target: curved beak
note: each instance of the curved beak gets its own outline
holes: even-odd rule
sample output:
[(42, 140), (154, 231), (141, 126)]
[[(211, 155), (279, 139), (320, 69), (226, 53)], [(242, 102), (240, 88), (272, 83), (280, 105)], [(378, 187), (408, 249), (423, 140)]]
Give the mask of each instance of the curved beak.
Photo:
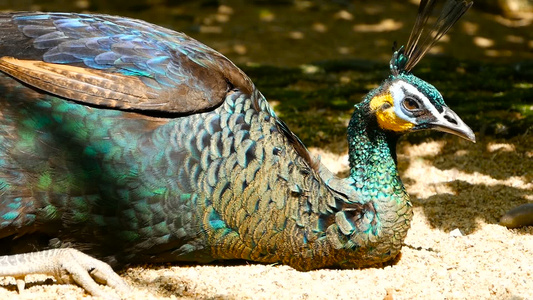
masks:
[(444, 107), (443, 111), (440, 115), (436, 116), (437, 120), (431, 122), (432, 128), (436, 130), (453, 134), (475, 143), (476, 141), (475, 135), (471, 128), (463, 122), (455, 112), (448, 107)]

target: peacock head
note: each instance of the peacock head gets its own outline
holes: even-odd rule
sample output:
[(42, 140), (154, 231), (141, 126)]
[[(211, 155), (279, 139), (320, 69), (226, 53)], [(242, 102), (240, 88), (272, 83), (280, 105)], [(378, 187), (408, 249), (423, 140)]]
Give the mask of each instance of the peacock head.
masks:
[(429, 20), (437, 1), (433, 0), (421, 0), (418, 16), (406, 47), (401, 47), (394, 52), (390, 63), (391, 75), (376, 91), (371, 94), (369, 104), (371, 112), (375, 115), (379, 126), (383, 129), (401, 134), (408, 132), (426, 129), (433, 129), (454, 134), (471, 141), (475, 142), (475, 136), (472, 130), (446, 105), (440, 92), (432, 85), (411, 74), (412, 69), (429, 50), (435, 44), (469, 8), (473, 2), (469, 0), (447, 0), (443, 5), (440, 15), (434, 24), (427, 24)]
[(405, 58), (402, 47), (394, 53), (391, 63), (391, 70), (392, 74), (385, 82), (379, 90), (371, 97), (369, 105), (371, 110), (375, 115), (378, 123), (382, 129), (395, 132), (401, 134), (408, 132), (427, 129), (432, 129), (454, 134), (471, 141), (475, 143), (475, 136), (472, 130), (461, 119), (457, 114), (446, 105), (440, 92), (432, 85), (406, 71), (404, 67)]

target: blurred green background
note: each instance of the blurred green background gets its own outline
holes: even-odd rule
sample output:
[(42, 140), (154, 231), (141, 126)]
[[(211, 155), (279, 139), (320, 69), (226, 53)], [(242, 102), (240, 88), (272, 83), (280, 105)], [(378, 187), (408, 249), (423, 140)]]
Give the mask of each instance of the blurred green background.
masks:
[[(418, 1), (322, 0), (313, 1), (293, 0), (202, 0), (198, 1), (174, 0), (134, 0), (122, 1), (100, 0), (55, 1), (37, 0), (0, 0), (0, 10), (4, 12), (22, 10), (61, 11), (101, 13), (138, 18), (188, 34), (226, 55), (246, 72), (275, 107), (275, 109), (308, 146), (322, 147), (335, 152), (346, 151), (345, 130), (354, 105), (372, 88), (377, 86), (389, 74), (388, 65), (394, 40), (400, 45), (406, 42), (416, 16)], [(480, 135), (487, 134), (504, 137), (531, 133), (533, 126), (533, 0), (476, 0), (474, 6), (432, 50), (412, 72), (435, 85), (443, 94), (447, 103)], [(421, 133), (413, 137), (424, 137), (435, 133)]]

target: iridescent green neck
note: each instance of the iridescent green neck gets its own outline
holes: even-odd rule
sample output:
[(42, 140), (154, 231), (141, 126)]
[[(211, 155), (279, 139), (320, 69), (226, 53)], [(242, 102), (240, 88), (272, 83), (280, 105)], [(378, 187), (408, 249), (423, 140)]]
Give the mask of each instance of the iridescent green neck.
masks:
[[(345, 267), (360, 267), (384, 262), (394, 258), (398, 254), (409, 227), (412, 216), (412, 211), (408, 196), (398, 174), (395, 158), (395, 149), (398, 136), (393, 133), (389, 133), (380, 128), (369, 106), (370, 100), (377, 91), (374, 91), (362, 102), (356, 106), (348, 128), (350, 175), (344, 182), (350, 187), (348, 203), (359, 203), (362, 209), (360, 218), (352, 218), (353, 213), (348, 209), (337, 213), (336, 220), (348, 220), (356, 229), (349, 235), (348, 240), (344, 247), (352, 247), (356, 244), (359, 248), (349, 260), (352, 253), (348, 253), (347, 259), (341, 264)], [(343, 232), (348, 233), (345, 228)]]
[[(380, 128), (369, 106), (371, 94), (367, 98), (356, 106), (348, 127), (349, 156), (351, 177), (357, 181), (362, 180), (366, 181), (378, 175), (375, 171), (385, 172), (388, 176), (398, 177), (396, 166), (396, 143), (399, 136), (391, 132), (387, 132)], [(391, 181), (394, 178), (388, 177)]]

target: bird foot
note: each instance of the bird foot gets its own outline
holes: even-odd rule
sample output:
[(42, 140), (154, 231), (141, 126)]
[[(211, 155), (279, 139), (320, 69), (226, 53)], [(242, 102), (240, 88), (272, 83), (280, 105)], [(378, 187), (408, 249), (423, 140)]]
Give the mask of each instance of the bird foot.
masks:
[(65, 283), (74, 283), (79, 285), (92, 295), (106, 299), (120, 299), (120, 297), (115, 295), (111, 295), (102, 290), (99, 284), (107, 285), (113, 288), (120, 294), (125, 296), (130, 293), (131, 289), (123, 279), (117, 274), (113, 270), (108, 264), (104, 262), (89, 256), (77, 250), (70, 248), (56, 249), (0, 257), (0, 276), (13, 276), (16, 280), (17, 288), (20, 292), (24, 290), (25, 286), (24, 276), (31, 274), (44, 274), (53, 276), (58, 282)]

